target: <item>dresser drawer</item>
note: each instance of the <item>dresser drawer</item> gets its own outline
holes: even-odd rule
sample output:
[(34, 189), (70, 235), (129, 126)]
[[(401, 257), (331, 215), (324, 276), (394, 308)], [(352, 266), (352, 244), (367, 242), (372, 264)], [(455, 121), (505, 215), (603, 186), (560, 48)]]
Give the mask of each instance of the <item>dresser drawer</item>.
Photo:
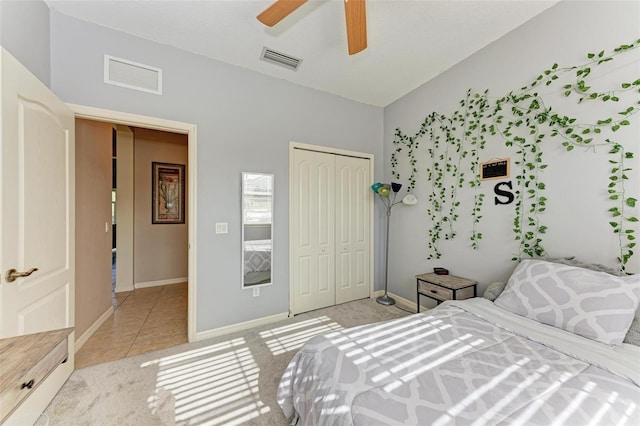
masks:
[(68, 357), (68, 343), (66, 337), (38, 361), (24, 374), (17, 380), (7, 386), (0, 397), (0, 419), (3, 419), (13, 411), (20, 403), (26, 397), (54, 370)]
[(420, 281), (419, 283), (418, 290), (419, 292), (428, 296), (435, 299), (443, 301), (453, 299), (453, 290), (444, 288), (440, 286), (427, 282)]

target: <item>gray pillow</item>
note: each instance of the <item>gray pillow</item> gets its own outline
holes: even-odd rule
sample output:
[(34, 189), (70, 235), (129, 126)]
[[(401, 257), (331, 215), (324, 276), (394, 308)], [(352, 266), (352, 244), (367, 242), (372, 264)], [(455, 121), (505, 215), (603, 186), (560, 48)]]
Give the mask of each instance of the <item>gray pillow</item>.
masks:
[(505, 287), (506, 283), (502, 282), (496, 282), (489, 284), (487, 288), (484, 293), (483, 297), (491, 301), (495, 301), (495, 300), (503, 291)]
[(622, 343), (626, 343), (638, 346), (640, 346), (640, 321), (637, 317), (634, 318), (628, 331)]
[(607, 273), (567, 265), (532, 259), (525, 259), (516, 268), (501, 295), (493, 302), (499, 307), (548, 325), (554, 326), (587, 338), (611, 345), (620, 345), (631, 325), (640, 301), (640, 275), (618, 277)]

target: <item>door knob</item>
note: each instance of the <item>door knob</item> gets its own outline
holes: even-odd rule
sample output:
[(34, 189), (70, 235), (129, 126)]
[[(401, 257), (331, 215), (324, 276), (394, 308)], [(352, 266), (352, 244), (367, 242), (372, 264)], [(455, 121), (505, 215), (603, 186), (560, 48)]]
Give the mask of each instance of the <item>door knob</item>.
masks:
[(38, 268), (32, 268), (25, 272), (20, 272), (15, 269), (9, 269), (6, 273), (5, 278), (6, 282), (10, 283), (15, 281), (17, 278), (28, 277), (34, 272), (38, 270)]

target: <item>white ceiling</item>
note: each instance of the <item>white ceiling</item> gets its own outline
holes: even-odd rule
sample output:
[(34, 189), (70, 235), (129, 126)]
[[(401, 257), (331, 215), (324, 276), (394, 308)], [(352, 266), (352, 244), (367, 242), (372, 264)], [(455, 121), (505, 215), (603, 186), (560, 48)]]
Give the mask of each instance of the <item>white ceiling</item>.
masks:
[[(450, 0), (367, 0), (368, 49), (349, 57), (347, 50), (343, 0), (311, 0), (273, 28), (264, 27), (255, 17), (271, 4), (271, 0), (216, 0), (200, 1), (44, 0), (51, 8), (61, 13), (272, 76), (371, 105), (386, 106), (555, 4), (559, 0), (478, 0), (472, 1)], [(297, 72), (258, 60), (264, 46), (304, 59)]]

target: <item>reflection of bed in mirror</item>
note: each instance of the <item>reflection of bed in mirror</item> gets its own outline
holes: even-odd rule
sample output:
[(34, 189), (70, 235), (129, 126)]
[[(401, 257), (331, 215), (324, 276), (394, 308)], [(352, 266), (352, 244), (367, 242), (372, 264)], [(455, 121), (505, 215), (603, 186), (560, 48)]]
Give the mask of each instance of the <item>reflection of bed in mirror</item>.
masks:
[(254, 286), (272, 284), (272, 270), (271, 266), (273, 247), (273, 174), (243, 172), (242, 177), (242, 287), (246, 288)]
[(270, 239), (268, 240), (253, 240), (244, 242), (244, 285), (254, 285), (267, 283), (271, 282), (271, 260), (272, 244)]

